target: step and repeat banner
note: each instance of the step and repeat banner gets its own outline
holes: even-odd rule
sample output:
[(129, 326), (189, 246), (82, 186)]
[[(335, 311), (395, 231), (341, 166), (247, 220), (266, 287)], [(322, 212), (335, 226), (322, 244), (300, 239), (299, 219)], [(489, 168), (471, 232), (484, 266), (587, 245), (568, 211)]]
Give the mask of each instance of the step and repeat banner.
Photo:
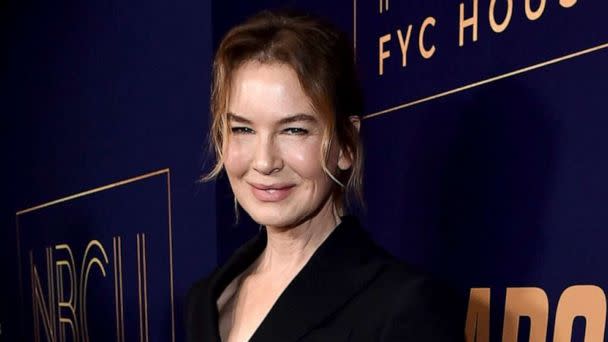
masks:
[(394, 253), (426, 269), (463, 291), (469, 298), (465, 332), (470, 341), (605, 341), (607, 275), (605, 271), (607, 227), (608, 180), (603, 176), (608, 172), (605, 93), (608, 88), (608, 26), (603, 18), (608, 9), (606, 1), (519, 0), (409, 1), (356, 1), (353, 29), (367, 102), (363, 131), (367, 149), (366, 193), (369, 210), (367, 223), (381, 242)]
[(608, 83), (608, 2), (601, 0), (388, 0), (292, 1), (288, 0), (194, 2), (178, 6), (157, 3), (121, 5), (41, 6), (35, 13), (22, 6), (12, 10), (17, 17), (6, 25), (13, 30), (8, 57), (13, 66), (7, 74), (12, 86), (7, 88), (11, 130), (2, 138), (18, 147), (7, 155), (18, 170), (9, 171), (11, 197), (2, 218), (10, 232), (1, 247), (17, 261), (6, 266), (13, 281), (4, 282), (0, 341), (183, 341), (183, 297), (193, 281), (209, 272), (258, 229), (245, 218), (235, 227), (232, 198), (226, 179), (202, 186), (194, 183), (201, 170), (208, 114), (210, 56), (225, 31), (258, 10), (289, 5), (327, 17), (352, 35), (366, 103), (361, 130), (366, 151), (364, 189), (367, 209), (360, 217), (375, 239), (392, 253), (448, 284), (469, 300), (464, 330), (470, 341), (605, 341), (606, 317), (608, 214), (608, 117), (606, 107)]

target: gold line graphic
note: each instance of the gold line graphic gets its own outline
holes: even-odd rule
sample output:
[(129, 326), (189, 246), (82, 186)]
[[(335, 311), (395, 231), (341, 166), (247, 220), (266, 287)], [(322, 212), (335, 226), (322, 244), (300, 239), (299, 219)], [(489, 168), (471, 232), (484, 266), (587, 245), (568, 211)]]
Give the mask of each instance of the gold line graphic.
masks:
[(146, 271), (147, 273), (146, 263), (147, 261), (146, 257), (145, 238), (145, 234), (139, 233), (137, 236), (137, 258), (138, 264), (137, 268), (138, 274), (138, 289), (139, 309), (140, 341), (145, 342), (149, 341), (148, 322), (147, 297), (147, 278)]
[(168, 213), (169, 235), (169, 247), (170, 269), (170, 278), (171, 300), (171, 325), (172, 341), (175, 341), (175, 322), (174, 305), (174, 297), (173, 295), (174, 291), (173, 268), (173, 255), (172, 232), (172, 217), (171, 184), (171, 174), (169, 169), (167, 169), (167, 193)]
[[(59, 293), (57, 306), (58, 314), (59, 325), (58, 328), (59, 332), (58, 339), (61, 341), (65, 341), (65, 331), (64, 327), (65, 327), (62, 323), (61, 325), (62, 320), (61, 309), (63, 306), (58, 302), (62, 302), (65, 300), (64, 298), (63, 277), (64, 279), (63, 272), (62, 270), (61, 273), (58, 273), (59, 278), (58, 279), (58, 285)], [(56, 263), (56, 267), (58, 267), (57, 265)]]
[[(53, 291), (52, 283), (47, 285), (48, 305), (44, 300), (44, 292), (42, 288), (40, 275), (34, 265), (33, 260), (33, 252), (31, 249), (29, 252), (31, 279), (32, 293), (32, 301), (34, 333), (34, 338), (39, 341), (40, 319), (41, 315), (48, 341), (55, 341), (55, 335), (54, 333), (55, 325), (53, 321), (53, 314), (54, 304), (51, 300), (51, 295)], [(49, 261), (49, 252), (47, 248), (45, 248), (45, 255), (46, 265), (42, 267), (48, 267)], [(47, 269), (47, 282), (49, 281), (52, 270)]]
[(608, 42), (600, 45), (579, 51), (560, 57), (549, 60), (536, 64), (483, 80), (440, 93), (427, 97), (399, 105), (386, 109), (369, 114), (363, 116), (363, 119), (368, 119), (382, 115), (387, 113), (406, 108), (453, 94), (493, 82), (510, 77), (557, 63), (604, 49), (608, 47)]
[(121, 267), (119, 264), (121, 261), (119, 241), (120, 237), (118, 236), (113, 238), (114, 260), (114, 267), (115, 299), (116, 321), (116, 326), (117, 342), (124, 341), (124, 323), (122, 317), (123, 304), (122, 303), (122, 276)]
[(36, 342), (40, 341), (39, 332), (39, 322), (38, 315), (36, 315), (36, 299), (34, 279), (33, 257), (33, 253), (30, 249), (29, 255), (30, 263), (30, 280), (32, 291), (32, 311), (34, 314), (34, 320), (33, 324), (34, 328), (34, 338)]
[[(50, 305), (55, 305), (54, 297), (55, 293), (54, 288), (54, 275), (52, 261), (53, 260), (52, 253), (52, 248), (48, 247), (50, 248), (46, 248), (47, 258), (47, 273), (49, 293), (49, 299)], [(50, 320), (53, 326), (51, 330), (51, 334), (54, 339), (55, 324), (56, 320), (55, 319), (55, 310), (49, 310)]]
[(379, 13), (382, 14), (383, 12), (387, 12), (389, 9), (389, 0), (379, 0)]
[(146, 250), (145, 233), (142, 233), (141, 236), (142, 243), (143, 269), (143, 279), (144, 285), (143, 289), (144, 293), (144, 302), (145, 318), (146, 316), (145, 323), (145, 328), (146, 342), (150, 341), (149, 340), (148, 318), (147, 287), (147, 266), (146, 268), (147, 261)]
[(75, 194), (45, 203), (39, 205), (34, 207), (25, 209), (17, 212), (16, 215), (21, 215), (29, 212), (47, 207), (81, 197), (91, 194), (127, 184), (134, 182), (157, 175), (169, 172), (169, 169), (163, 169), (149, 173), (139, 176), (117, 182)]
[(139, 307), (138, 305), (139, 317), (139, 330), (140, 342), (144, 341), (143, 321), (142, 298), (142, 290), (141, 263), (140, 240), (140, 234), (137, 234), (136, 237), (137, 245), (136, 243), (137, 259), (137, 269), (138, 291), (138, 299)]
[(116, 237), (112, 238), (113, 246), (113, 262), (114, 278), (115, 306), (116, 328), (116, 338), (117, 336), (116, 342), (120, 342), (120, 326), (119, 328), (120, 320), (119, 314), (118, 291), (118, 285), (117, 262), (117, 256)]
[(118, 265), (119, 269), (119, 292), (120, 302), (121, 334), (121, 338), (123, 342), (124, 340), (124, 304), (123, 289), (123, 285), (122, 278), (123, 280), (122, 271), (122, 241), (120, 235), (117, 239), (118, 253), (118, 257), (119, 261)]

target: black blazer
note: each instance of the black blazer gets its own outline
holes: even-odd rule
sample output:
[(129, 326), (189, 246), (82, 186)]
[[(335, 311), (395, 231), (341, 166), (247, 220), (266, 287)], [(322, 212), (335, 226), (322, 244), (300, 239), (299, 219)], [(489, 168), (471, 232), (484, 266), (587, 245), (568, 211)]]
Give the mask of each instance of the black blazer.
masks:
[[(343, 217), (342, 221), (317, 250), (280, 296), (253, 335), (250, 341), (416, 341), (464, 341), (464, 311), (460, 301), (426, 277), (393, 257), (376, 245), (353, 217)], [(224, 265), (192, 287), (187, 297), (186, 314), (188, 342), (219, 341), (217, 299), (227, 285), (256, 259), (266, 246), (266, 234), (263, 228), (259, 234), (239, 249)]]

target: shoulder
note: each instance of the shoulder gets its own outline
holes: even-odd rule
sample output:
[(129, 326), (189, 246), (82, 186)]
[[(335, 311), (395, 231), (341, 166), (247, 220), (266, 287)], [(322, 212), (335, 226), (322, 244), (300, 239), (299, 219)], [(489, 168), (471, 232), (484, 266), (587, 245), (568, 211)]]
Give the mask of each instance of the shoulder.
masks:
[(208, 291), (207, 291), (209, 284), (209, 280), (212, 276), (207, 276), (199, 279), (193, 284), (190, 287), (187, 292), (186, 299), (187, 308), (190, 309), (190, 306), (203, 297)]
[(211, 297), (210, 283), (211, 275), (200, 279), (192, 285), (188, 291), (185, 299), (184, 314), (184, 320), (187, 337), (187, 341), (198, 341), (205, 340), (204, 336), (209, 333), (209, 329), (213, 324), (214, 311), (213, 313), (214, 304)]
[(390, 258), (386, 263), (384, 270), (375, 281), (375, 287), (385, 303), (386, 314), (382, 330), (383, 340), (389, 341), (398, 340), (433, 341), (464, 341), (464, 321), (466, 310), (464, 298), (451, 288), (408, 264)]
[(200, 309), (200, 307), (213, 303), (228, 284), (251, 264), (264, 248), (266, 241), (266, 235), (261, 232), (241, 246), (223, 263), (217, 266), (211, 273), (195, 282), (190, 288), (186, 297), (186, 307), (188, 311)]
[(209, 293), (208, 288), (209, 281), (210, 277), (208, 276), (200, 279), (193, 284), (189, 289), (186, 295), (185, 302), (185, 310), (186, 322), (188, 326), (189, 326), (193, 318), (199, 315), (205, 301)]

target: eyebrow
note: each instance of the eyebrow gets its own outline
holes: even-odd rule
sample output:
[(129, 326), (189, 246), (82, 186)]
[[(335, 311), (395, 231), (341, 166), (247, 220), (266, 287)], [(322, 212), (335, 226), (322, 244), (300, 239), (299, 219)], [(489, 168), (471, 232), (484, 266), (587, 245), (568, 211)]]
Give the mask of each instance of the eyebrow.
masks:
[[(281, 124), (285, 124), (303, 121), (308, 122), (317, 122), (317, 119), (313, 115), (302, 113), (298, 113), (281, 119), (278, 123)], [(252, 124), (252, 121), (242, 116), (241, 116), (231, 112), (227, 113), (228, 121), (232, 121), (242, 123), (248, 124)]]
[(251, 124), (252, 123), (250, 120), (236, 114), (232, 113), (228, 112), (230, 113), (227, 113), (227, 118), (229, 122), (233, 121), (247, 124)]

